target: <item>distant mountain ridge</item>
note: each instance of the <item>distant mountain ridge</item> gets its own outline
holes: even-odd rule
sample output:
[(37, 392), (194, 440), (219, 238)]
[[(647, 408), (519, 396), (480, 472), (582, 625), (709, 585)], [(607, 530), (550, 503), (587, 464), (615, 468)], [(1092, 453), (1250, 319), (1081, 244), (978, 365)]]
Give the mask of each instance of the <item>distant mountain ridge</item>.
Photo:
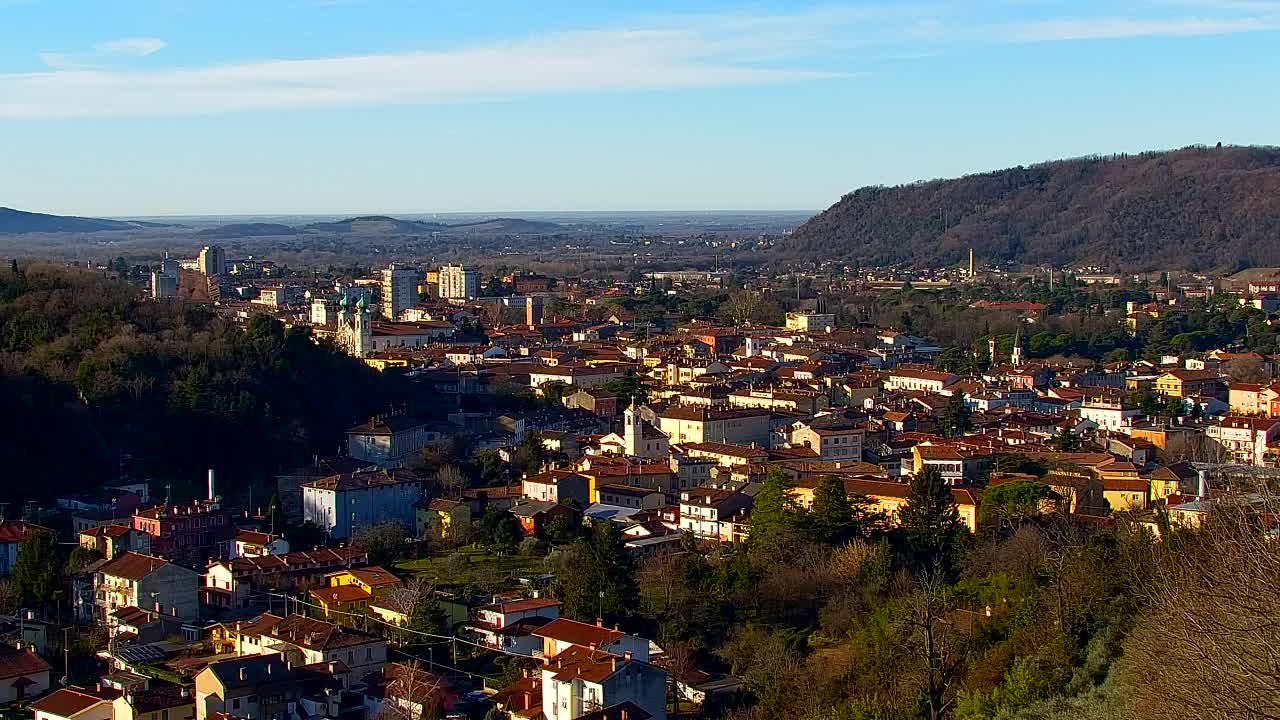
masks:
[(23, 211), (0, 206), (0, 234), (83, 232), (115, 231), (151, 228), (172, 227), (164, 224), (138, 221), (125, 221), (45, 214)]
[(894, 187), (863, 187), (803, 224), (773, 250), (779, 258), (837, 259), (860, 265), (910, 264), (919, 268), (962, 265), (972, 247), (981, 265), (1011, 261), (1075, 266), (1092, 265), (1135, 270), (1173, 269), (1206, 270), (1280, 265), (1280, 147), (1195, 147), (1172, 151), (1066, 160)]
[[(564, 226), (551, 222), (526, 220), (518, 218), (499, 218), (455, 224), (430, 221), (411, 220), (379, 215), (370, 215), (296, 226), (281, 223), (263, 222), (233, 223), (204, 228), (193, 233), (197, 237), (215, 239), (293, 235), (306, 232), (318, 233), (394, 235), (408, 235), (442, 233), (485, 234), (489, 235), (546, 233), (563, 230)], [(178, 228), (185, 226), (130, 220), (113, 220), (35, 213), (0, 207), (0, 234), (122, 231), (144, 229)]]
[(275, 223), (235, 223), (201, 230), (194, 234), (201, 237), (222, 238), (289, 235), (297, 234), (297, 230), (293, 226)]
[(404, 220), (388, 216), (360, 216), (337, 221), (314, 223), (304, 226), (306, 230), (318, 232), (400, 234), (428, 233), (446, 231), (450, 226), (441, 223)]

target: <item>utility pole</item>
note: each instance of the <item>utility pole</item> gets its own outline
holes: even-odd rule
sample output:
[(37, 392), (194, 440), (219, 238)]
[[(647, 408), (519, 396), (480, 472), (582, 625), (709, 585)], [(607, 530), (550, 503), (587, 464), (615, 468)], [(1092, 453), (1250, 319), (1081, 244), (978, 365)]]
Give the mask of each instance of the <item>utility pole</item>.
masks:
[(69, 635), (70, 627), (63, 626), (64, 640), (64, 645), (63, 649), (64, 659), (64, 666), (63, 687), (70, 687), (69, 664)]

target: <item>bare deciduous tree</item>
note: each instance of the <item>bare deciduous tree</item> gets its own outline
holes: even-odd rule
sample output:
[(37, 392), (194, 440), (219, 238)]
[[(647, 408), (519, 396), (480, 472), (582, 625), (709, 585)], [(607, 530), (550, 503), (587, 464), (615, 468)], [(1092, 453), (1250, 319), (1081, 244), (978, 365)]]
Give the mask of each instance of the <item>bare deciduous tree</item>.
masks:
[(1156, 720), (1193, 717), (1220, 720), (1280, 718), (1280, 593), (1280, 546), (1272, 536), (1280, 503), (1273, 497), (1242, 496), (1222, 502), (1188, 543), (1170, 539), (1155, 570), (1147, 575), (1143, 590), (1150, 604), (1148, 612), (1126, 646), (1126, 662), (1141, 715)]
[(431, 720), (439, 716), (444, 708), (445, 688), (440, 677), (422, 668), (421, 663), (413, 661), (405, 663), (390, 663), (385, 667), (386, 693), (379, 720)]

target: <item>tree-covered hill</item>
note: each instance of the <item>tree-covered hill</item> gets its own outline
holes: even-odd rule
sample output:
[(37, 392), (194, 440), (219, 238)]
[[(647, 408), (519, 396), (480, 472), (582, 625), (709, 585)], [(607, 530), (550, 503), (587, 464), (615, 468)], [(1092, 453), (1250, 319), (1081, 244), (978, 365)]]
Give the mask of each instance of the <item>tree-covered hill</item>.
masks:
[(1065, 160), (962, 177), (893, 187), (864, 187), (853, 192), (797, 229), (791, 238), (775, 249), (781, 255), (811, 259), (843, 259), (863, 265), (907, 264), (934, 267), (965, 264), (971, 247), (983, 265), (1012, 261), (1066, 265), (1097, 265), (1120, 269), (1226, 269), (1280, 265), (1280, 147), (1195, 147), (1174, 151)]
[(6, 483), (3, 501), (16, 502), (97, 487), (117, 477), (120, 457), (135, 458), (128, 466), (138, 475), (174, 484), (176, 498), (188, 488), (199, 488), (206, 468), (219, 469), (228, 494), (268, 478), (282, 466), (303, 462), (315, 454), (335, 454), (344, 439), (343, 431), (367, 416), (413, 398), (403, 378), (379, 373), (327, 346), (315, 344), (305, 332), (288, 332), (278, 323), (259, 316), (242, 329), (197, 304), (144, 302), (131, 287), (90, 272), (39, 265), (20, 269), (0, 268), (0, 408), (0, 457), (5, 458), (5, 476), (21, 481)]

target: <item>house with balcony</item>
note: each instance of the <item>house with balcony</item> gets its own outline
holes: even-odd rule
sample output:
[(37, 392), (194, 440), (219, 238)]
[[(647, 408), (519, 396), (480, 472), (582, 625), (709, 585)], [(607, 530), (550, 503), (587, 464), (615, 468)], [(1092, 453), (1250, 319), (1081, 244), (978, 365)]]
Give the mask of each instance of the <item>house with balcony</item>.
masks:
[(653, 719), (666, 720), (667, 675), (665, 670), (635, 658), (630, 652), (614, 654), (589, 646), (574, 645), (549, 658), (541, 668), (542, 712), (547, 720), (575, 720), (579, 718), (628, 718), (626, 708), (635, 707)]
[(544, 639), (534, 635), (534, 631), (559, 618), (560, 602), (536, 597), (496, 602), (476, 609), (473, 620), (464, 626), (464, 631), (477, 639), (480, 644), (508, 653), (531, 656), (542, 651)]
[(199, 619), (199, 596), (200, 574), (160, 558), (131, 552), (127, 552), (97, 568), (94, 581), (94, 598), (97, 620), (107, 622), (117, 610), (133, 607), (184, 620)]
[(735, 534), (735, 529), (749, 512), (752, 505), (752, 498), (740, 491), (723, 488), (700, 487), (681, 491), (679, 526), (681, 531), (688, 532), (701, 539), (734, 542), (739, 539)]

